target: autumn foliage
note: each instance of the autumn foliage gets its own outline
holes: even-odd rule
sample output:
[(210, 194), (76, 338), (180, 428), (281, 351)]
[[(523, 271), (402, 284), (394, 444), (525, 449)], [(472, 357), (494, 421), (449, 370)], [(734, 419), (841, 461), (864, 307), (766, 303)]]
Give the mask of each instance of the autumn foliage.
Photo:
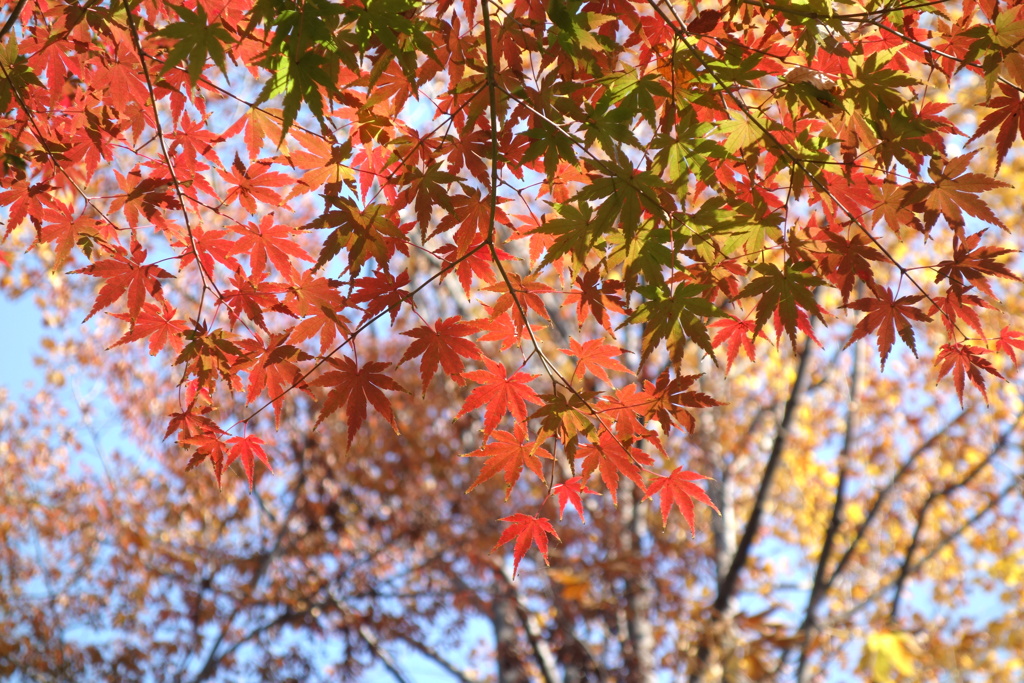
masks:
[(7, 268), (41, 266), (81, 291), (77, 319), (112, 330), (106, 354), (143, 347), (176, 397), (159, 430), (177, 448), (176, 468), (211, 468), (218, 487), (234, 486), (224, 475), (236, 462), (250, 490), (289, 454), (280, 433), (308, 413), (312, 430), (343, 423), (347, 450), (371, 424), (408, 436), (401, 412), (416, 403), (473, 435), (447, 466), (469, 471), (470, 497), (498, 479), (508, 504), (492, 540), (511, 546), (515, 573), (533, 546), (547, 562), (567, 506), (586, 522), (591, 495), (654, 501), (666, 527), (677, 510), (693, 534), (699, 508), (718, 509), (701, 483), (716, 474), (686, 460), (668, 441), (696, 433), (702, 415), (726, 404), (736, 375), (785, 354), (806, 357), (813, 346), (843, 349), (870, 341), (882, 371), (906, 350), (931, 362), (940, 393), (952, 387), (962, 406), (1007, 377), (1024, 345), (1019, 323), (1003, 312), (1020, 279), (1008, 226), (990, 199), (1011, 185), (994, 175), (1017, 161), (1013, 145), (1024, 132), (1024, 6), (1013, 2), (740, 2), (675, 5), (657, 0), (438, 0), (207, 0), (73, 3), (8, 1), (0, 38), (0, 201)]

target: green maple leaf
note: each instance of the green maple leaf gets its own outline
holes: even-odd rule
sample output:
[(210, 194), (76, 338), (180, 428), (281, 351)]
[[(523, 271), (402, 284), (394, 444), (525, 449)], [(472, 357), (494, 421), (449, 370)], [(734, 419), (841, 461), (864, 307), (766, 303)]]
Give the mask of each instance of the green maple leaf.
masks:
[(754, 337), (758, 334), (769, 318), (777, 311), (782, 325), (795, 347), (800, 308), (825, 322), (814, 296), (814, 289), (824, 283), (820, 278), (802, 271), (808, 264), (800, 263), (786, 264), (784, 271), (774, 264), (755, 264), (754, 269), (762, 275), (754, 279), (740, 292), (738, 298), (761, 296), (756, 305), (756, 315)]
[(680, 344), (689, 339), (714, 359), (714, 351), (705, 318), (725, 316), (723, 312), (703, 295), (707, 288), (700, 284), (685, 284), (677, 286), (671, 297), (663, 297), (663, 289), (651, 286), (643, 286), (638, 289), (648, 300), (643, 303), (625, 324), (636, 323), (645, 323), (641, 357), (643, 362), (662, 341), (667, 341), (670, 348), (674, 348), (673, 356), (681, 350)]
[(211, 58), (221, 71), (226, 75), (225, 46), (234, 42), (232, 36), (220, 22), (208, 23), (208, 17), (205, 10), (201, 4), (196, 4), (196, 11), (174, 5), (169, 6), (183, 20), (170, 25), (160, 31), (159, 35), (170, 37), (177, 41), (167, 55), (164, 65), (160, 72), (161, 75), (183, 62), (187, 62), (186, 72), (194, 86), (201, 77), (207, 58)]

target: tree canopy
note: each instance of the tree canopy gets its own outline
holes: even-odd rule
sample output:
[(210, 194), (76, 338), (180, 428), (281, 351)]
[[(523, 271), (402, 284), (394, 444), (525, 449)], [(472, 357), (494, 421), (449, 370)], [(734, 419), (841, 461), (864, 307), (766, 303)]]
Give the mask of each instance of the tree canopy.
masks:
[[(53, 584), (45, 609), (10, 592), (0, 663), (27, 676), (132, 675), (201, 680), (240, 671), (257, 678), (308, 679), (327, 656), (288, 642), (295, 632), (343, 633), (343, 673), (372, 661), (403, 677), (386, 644), (400, 643), (466, 681), (472, 674), (434, 641), (439, 622), (464, 630), (472, 613), (490, 622), (501, 680), (651, 679), (660, 671), (737, 681), (858, 667), (876, 680), (982, 666), (994, 677), (1020, 670), (1011, 628), (977, 622), (925, 632), (920, 606), (906, 606), (909, 581), (934, 581), (936, 601), (952, 610), (994, 581), (1017, 582), (1019, 495), (1017, 354), (1024, 351), (1019, 260), (1024, 4), (981, 2), (556, 0), (208, 0), (74, 3), (6, 1), (0, 32), (0, 287), (11, 293), (34, 292), (59, 335), (45, 341), (50, 393), (6, 410), (0, 448), (16, 484), (1, 503), (28, 526), (6, 528), (11, 585)], [(55, 414), (54, 406), (97, 409), (60, 389), (70, 376), (104, 378), (103, 407), (150, 458), (115, 456), (87, 418)], [(108, 652), (65, 633), (104, 601), (102, 587), (123, 597), (103, 628), (128, 635)], [(84, 474), (63, 460), (57, 442), (104, 457), (104, 476)], [(52, 546), (52, 559), (31, 570), (18, 560), (32, 544)], [(97, 538), (146, 558), (147, 570), (93, 545)], [(788, 565), (808, 572), (806, 585), (784, 586)]]

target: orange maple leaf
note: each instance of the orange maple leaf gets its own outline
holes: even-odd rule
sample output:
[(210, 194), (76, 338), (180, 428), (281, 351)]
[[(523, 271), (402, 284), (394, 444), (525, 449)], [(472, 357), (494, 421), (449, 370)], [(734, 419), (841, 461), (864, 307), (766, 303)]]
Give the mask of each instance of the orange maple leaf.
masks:
[(548, 534), (560, 540), (548, 519), (543, 517), (538, 517), (519, 513), (499, 520), (511, 525), (503, 531), (491, 553), (514, 539), (515, 543), (513, 552), (514, 562), (513, 578), (516, 576), (519, 564), (531, 546), (535, 544), (542, 555), (546, 565), (549, 564), (548, 557)]
[(524, 466), (528, 468), (542, 480), (544, 479), (541, 463), (541, 459), (553, 459), (552, 454), (535, 442), (529, 441), (526, 426), (517, 423), (514, 434), (501, 430), (494, 431), (491, 435), (494, 440), (477, 450), (462, 457), (483, 457), (488, 459), (484, 464), (479, 475), (467, 491), (471, 491), (479, 485), (500, 473), (504, 473), (507, 500), (512, 488), (518, 480)]
[(717, 507), (704, 491), (692, 481), (710, 478), (690, 471), (685, 471), (680, 467), (674, 470), (670, 475), (663, 477), (658, 477), (652, 482), (647, 491), (646, 500), (657, 494), (661, 495), (660, 508), (663, 521), (663, 526), (667, 525), (669, 515), (673, 506), (678, 507), (691, 531), (691, 536), (695, 533), (694, 510), (694, 500), (704, 503), (719, 513)]
[(472, 391), (466, 400), (456, 419), (477, 408), (487, 404), (484, 425), (484, 436), (489, 435), (506, 413), (511, 413), (515, 420), (524, 421), (527, 416), (527, 402), (542, 406), (542, 401), (528, 383), (539, 376), (517, 371), (510, 377), (503, 365), (487, 358), (482, 359), (488, 369), (465, 373), (464, 377), (481, 385)]

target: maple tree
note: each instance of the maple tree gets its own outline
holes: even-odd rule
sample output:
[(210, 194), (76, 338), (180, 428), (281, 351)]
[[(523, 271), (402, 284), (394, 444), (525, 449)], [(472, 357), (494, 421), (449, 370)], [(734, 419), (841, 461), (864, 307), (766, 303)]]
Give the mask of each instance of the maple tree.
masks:
[[(220, 0), (71, 3), (8, 1), (0, 35), (2, 265), (9, 278), (62, 282), (61, 315), (74, 315), (106, 339), (109, 364), (132, 358), (150, 393), (174, 393), (156, 424), (124, 410), (175, 445), (169, 469), (211, 467), (217, 487), (230, 490), (233, 463), (250, 490), (278, 486), (262, 471), (290, 471), (296, 443), (343, 425), (339, 448), (370, 463), (380, 455), (352, 449), (384, 428), (409, 441), (415, 400), (438, 422), (459, 426), (459, 448), (443, 449), (475, 501), (501, 474), (487, 549), (510, 547), (513, 579), (534, 547), (546, 564), (556, 546), (573, 547), (565, 506), (597, 525), (600, 496), (643, 517), (653, 504), (668, 529), (676, 510), (691, 534), (698, 533), (698, 510), (719, 510), (704, 523), (721, 525), (734, 506), (712, 498), (713, 486), (729, 487), (722, 457), (690, 458), (692, 445), (735, 418), (744, 377), (791, 363), (797, 379), (779, 401), (778, 427), (744, 525), (719, 578), (711, 623), (734, 626), (736, 583), (755, 541), (817, 346), (845, 359), (874, 335), (880, 382), (894, 362), (919, 368), (895, 342), (934, 367), (922, 397), (949, 383), (965, 411), (978, 395), (999, 412), (1016, 368), (1022, 333), (1005, 304), (1017, 294), (1016, 223), (999, 203), (1013, 176), (1024, 70), (1022, 5), (1003, 2), (737, 2), (679, 7), (656, 0), (362, 1)], [(813, 653), (830, 549), (823, 548), (801, 633), (796, 667), (802, 672)], [(716, 634), (682, 667), (701, 677), (736, 635)], [(920, 508), (920, 531), (933, 505), (961, 487), (951, 473)], [(899, 635), (880, 630), (870, 642), (877, 652), (913, 648)], [(627, 669), (651, 671), (650, 648), (631, 640)], [(922, 539), (913, 531), (892, 611)], [(836, 501), (846, 496), (842, 459)]]

